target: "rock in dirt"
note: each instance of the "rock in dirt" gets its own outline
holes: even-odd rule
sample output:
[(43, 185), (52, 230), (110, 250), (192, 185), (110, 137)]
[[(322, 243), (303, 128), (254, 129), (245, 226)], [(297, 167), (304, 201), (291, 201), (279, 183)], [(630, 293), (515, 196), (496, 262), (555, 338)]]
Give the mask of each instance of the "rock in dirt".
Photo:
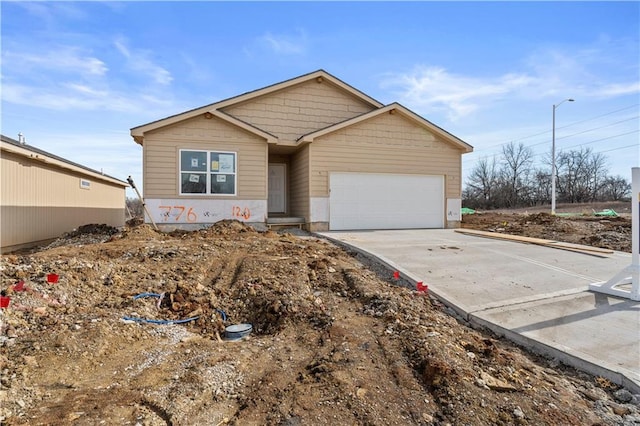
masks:
[[(4, 288), (23, 280), (28, 291), (13, 293), (10, 308), (0, 310), (0, 423), (10, 425), (121, 424), (167, 425), (216, 424), (369, 424), (374, 425), (475, 424), (524, 424), (551, 425), (620, 424), (636, 414), (628, 403), (629, 395), (616, 387), (528, 353), (506, 341), (468, 327), (448, 314), (444, 305), (429, 297), (415, 297), (411, 289), (396, 285), (390, 271), (364, 257), (309, 235), (260, 231), (236, 221), (226, 221), (201, 231), (162, 233), (145, 224), (115, 232), (99, 226), (79, 229), (59, 244), (27, 254), (1, 256), (0, 274)], [(253, 334), (237, 342), (220, 339), (226, 325), (252, 323)], [(46, 282), (46, 274), (54, 270), (61, 277), (56, 285)], [(159, 322), (135, 322), (122, 319), (133, 316)], [(183, 324), (180, 320), (198, 317)]]

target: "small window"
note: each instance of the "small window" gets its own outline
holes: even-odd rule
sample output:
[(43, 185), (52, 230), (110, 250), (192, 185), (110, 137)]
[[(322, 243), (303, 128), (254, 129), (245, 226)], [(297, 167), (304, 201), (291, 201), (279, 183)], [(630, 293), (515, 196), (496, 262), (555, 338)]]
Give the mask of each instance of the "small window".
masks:
[(236, 195), (237, 157), (237, 153), (233, 152), (209, 151), (180, 150), (180, 180), (181, 184), (180, 193), (185, 194)]
[(80, 180), (80, 188), (83, 189), (87, 189), (87, 190), (91, 188), (91, 183), (89, 180), (81, 179)]

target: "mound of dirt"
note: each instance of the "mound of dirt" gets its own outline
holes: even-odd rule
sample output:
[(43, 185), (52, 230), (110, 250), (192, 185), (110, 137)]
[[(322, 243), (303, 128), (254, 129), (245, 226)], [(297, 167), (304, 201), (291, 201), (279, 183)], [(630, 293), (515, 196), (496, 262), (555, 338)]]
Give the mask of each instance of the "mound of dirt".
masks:
[[(12, 299), (8, 308), (0, 310), (0, 420), (6, 425), (83, 425), (108, 424), (171, 425), (357, 424), (384, 425), (468, 424), (504, 425), (515, 424), (558, 425), (632, 424), (640, 419), (639, 398), (601, 378), (595, 378), (526, 352), (505, 341), (456, 321), (438, 301), (393, 279), (393, 274), (357, 254), (348, 252), (322, 239), (258, 231), (232, 220), (201, 231), (161, 233), (146, 225), (130, 228), (106, 241), (78, 246), (72, 243), (24, 255), (3, 255), (0, 270), (3, 286)], [(253, 333), (240, 340), (221, 340), (228, 325), (252, 323)], [(51, 272), (60, 276), (57, 283), (46, 282)]]
[[(88, 244), (92, 244), (106, 242), (113, 236), (119, 234), (119, 230), (117, 228), (104, 224), (88, 224), (79, 227), (70, 232), (64, 234), (46, 246), (45, 249), (50, 249), (58, 247), (71, 245), (80, 246)], [(37, 248), (36, 250), (41, 250), (41, 248)]]
[(631, 217), (599, 217), (579, 214), (563, 217), (540, 212), (536, 213), (516, 212), (493, 212), (489, 211), (463, 216), (462, 224), (463, 228), (510, 234), (580, 244), (626, 252), (631, 252)]

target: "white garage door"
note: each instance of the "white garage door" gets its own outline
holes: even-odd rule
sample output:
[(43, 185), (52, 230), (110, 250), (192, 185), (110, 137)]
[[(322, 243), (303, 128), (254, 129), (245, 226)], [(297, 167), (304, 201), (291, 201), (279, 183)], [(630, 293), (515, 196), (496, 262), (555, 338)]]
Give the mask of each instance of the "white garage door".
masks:
[(444, 228), (444, 176), (407, 175), (356, 173), (330, 173), (330, 230), (380, 229)]

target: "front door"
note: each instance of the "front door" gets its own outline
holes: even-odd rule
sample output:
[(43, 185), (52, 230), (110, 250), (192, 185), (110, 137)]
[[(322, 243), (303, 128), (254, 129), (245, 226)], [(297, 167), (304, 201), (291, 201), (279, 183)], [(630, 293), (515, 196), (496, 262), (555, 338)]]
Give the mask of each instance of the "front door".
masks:
[(273, 163), (275, 164), (269, 164), (268, 171), (268, 213), (286, 213), (286, 164)]

